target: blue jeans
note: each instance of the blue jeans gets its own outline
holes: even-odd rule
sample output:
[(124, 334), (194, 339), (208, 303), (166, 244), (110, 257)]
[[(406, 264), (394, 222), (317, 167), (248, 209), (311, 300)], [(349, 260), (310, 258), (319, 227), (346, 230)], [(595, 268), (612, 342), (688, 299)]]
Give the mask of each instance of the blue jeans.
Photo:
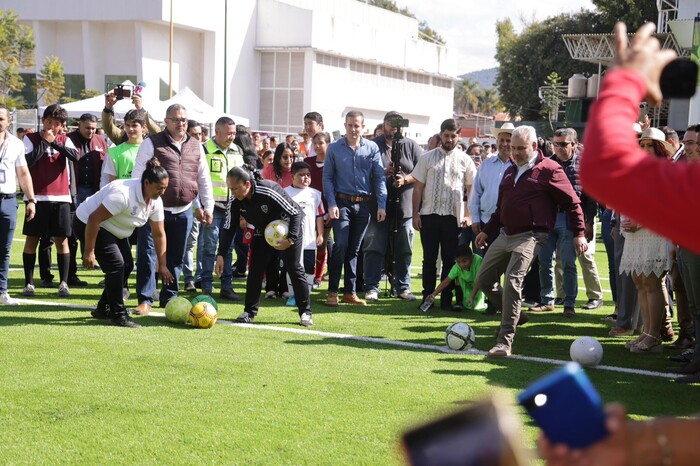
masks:
[(4, 198), (0, 200), (0, 293), (8, 291), (8, 279), (11, 247), (16, 226), (18, 202), (16, 197)]
[(388, 219), (380, 223), (375, 218), (371, 218), (364, 239), (364, 271), (365, 291), (379, 291), (379, 283), (382, 271), (385, 265), (385, 257), (388, 251), (389, 241), (393, 242), (393, 253), (395, 282), (391, 285), (398, 294), (410, 290), (410, 268), (412, 257), (412, 247), (414, 232), (412, 225), (412, 217), (397, 220), (397, 227), (396, 232), (392, 231), (392, 221)]
[(554, 269), (553, 262), (555, 253), (559, 248), (563, 270), (564, 307), (574, 307), (578, 289), (576, 261), (576, 255), (573, 244), (573, 234), (567, 227), (566, 213), (557, 213), (555, 228), (549, 234), (547, 241), (538, 254), (539, 262), (539, 272), (542, 304), (553, 304), (555, 296), (553, 284), (554, 276)]
[[(164, 308), (169, 300), (177, 296), (178, 292), (178, 284), (183, 264), (183, 260), (187, 237), (193, 221), (193, 214), (191, 208), (181, 213), (175, 214), (165, 211), (165, 217), (164, 226), (167, 244), (166, 259), (167, 267), (174, 277), (174, 281), (169, 285), (164, 285), (160, 293), (160, 306)], [(146, 223), (139, 231), (137, 247), (137, 290), (139, 303), (146, 303), (152, 305), (153, 301), (152, 297), (156, 287), (156, 254), (150, 224)]]
[(76, 207), (80, 205), (83, 202), (89, 197), (96, 193), (91, 186), (77, 186), (77, 190), (76, 194), (75, 203)]
[(337, 199), (337, 206), (339, 210), (339, 219), (334, 219), (332, 224), (334, 237), (334, 244), (331, 256), (329, 272), (329, 292), (338, 292), (341, 273), (344, 267), (344, 293), (356, 293), (356, 277), (358, 252), (369, 223), (370, 213), (366, 202), (356, 203), (343, 199)]
[(608, 260), (608, 264), (611, 290), (614, 303), (617, 303), (617, 289), (615, 277), (617, 276), (614, 257), (614, 240), (611, 235), (612, 228), (611, 224), (612, 210), (610, 209), (601, 210), (601, 234)]
[[(213, 214), (213, 220), (211, 224), (200, 228), (197, 254), (198, 258), (198, 270), (197, 274), (200, 278), (202, 283), (202, 290), (212, 291), (213, 287), (213, 272), (216, 256), (220, 231), (225, 221), (226, 211), (215, 207)], [(224, 257), (224, 269), (221, 279), (221, 289), (232, 289), (232, 279), (233, 275), (232, 266), (232, 254), (233, 246), (231, 246)]]
[[(183, 279), (185, 284), (200, 280), (201, 260), (200, 248), (198, 245), (198, 240), (200, 229), (200, 223), (195, 217), (193, 220), (192, 227), (188, 235), (183, 261)], [(197, 246), (197, 263), (194, 262), (194, 250)]]

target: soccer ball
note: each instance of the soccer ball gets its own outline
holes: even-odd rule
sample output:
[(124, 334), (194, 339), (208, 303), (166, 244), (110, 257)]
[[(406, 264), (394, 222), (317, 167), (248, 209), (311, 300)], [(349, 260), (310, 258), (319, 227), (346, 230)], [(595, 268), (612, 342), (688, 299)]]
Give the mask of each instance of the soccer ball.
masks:
[(570, 356), (573, 361), (578, 362), (581, 366), (588, 367), (593, 367), (598, 365), (602, 361), (603, 355), (603, 349), (600, 343), (593, 337), (584, 336), (577, 339), (570, 345)]
[(467, 323), (461, 322), (457, 322), (452, 324), (446, 329), (445, 340), (448, 347), (454, 350), (463, 351), (467, 351), (471, 349), (475, 341), (475, 332)]
[(192, 327), (209, 329), (214, 326), (217, 320), (218, 314), (214, 306), (207, 302), (199, 302), (193, 306), (189, 312), (189, 322)]
[(166, 304), (165, 311), (165, 315), (167, 320), (174, 323), (186, 323), (188, 319), (188, 315), (192, 305), (185, 297), (175, 297)]
[(289, 226), (287, 222), (281, 219), (279, 220), (274, 220), (265, 227), (264, 234), (265, 239), (269, 245), (273, 247), (277, 247), (283, 239), (286, 239), (289, 230)]
[(216, 310), (218, 311), (218, 303), (210, 296), (205, 294), (195, 297), (192, 301), (192, 306), (193, 306), (200, 302), (208, 302), (209, 304), (213, 305)]

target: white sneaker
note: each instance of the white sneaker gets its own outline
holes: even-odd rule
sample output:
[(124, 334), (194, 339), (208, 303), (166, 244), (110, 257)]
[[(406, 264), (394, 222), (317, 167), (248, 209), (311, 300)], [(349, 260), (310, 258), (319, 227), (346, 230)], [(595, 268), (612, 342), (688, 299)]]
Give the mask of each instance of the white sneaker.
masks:
[(15, 306), (20, 304), (19, 301), (11, 297), (10, 296), (8, 292), (3, 292), (1, 293), (0, 294), (0, 304)]
[(307, 327), (309, 327), (313, 325), (313, 323), (312, 316), (310, 312), (304, 312), (301, 316), (300, 321), (300, 325)]
[(406, 290), (399, 294), (399, 296), (402, 300), (409, 301), (415, 301), (416, 299), (415, 295), (414, 295), (409, 291), (411, 290)]
[(378, 291), (374, 290), (370, 290), (365, 293), (365, 300), (368, 301), (375, 301), (375, 302), (379, 300)]
[(27, 284), (23, 290), (22, 295), (26, 297), (31, 297), (35, 296), (35, 289), (34, 285), (30, 284)]
[(61, 297), (69, 297), (70, 295), (70, 291), (68, 286), (65, 282), (61, 282), (58, 289), (58, 296)]
[(265, 293), (265, 298), (270, 299), (274, 299), (278, 296), (277, 295), (275, 291), (269, 291)]
[(288, 299), (290, 295), (290, 293), (288, 292), (283, 292), (281, 295), (283, 299)]

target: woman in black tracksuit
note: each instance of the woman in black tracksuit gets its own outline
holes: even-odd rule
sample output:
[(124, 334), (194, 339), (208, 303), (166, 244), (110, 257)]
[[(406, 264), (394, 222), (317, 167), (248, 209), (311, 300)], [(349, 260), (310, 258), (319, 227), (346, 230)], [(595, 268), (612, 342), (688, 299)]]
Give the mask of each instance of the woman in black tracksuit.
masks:
[[(222, 251), (228, 251), (241, 217), (256, 228), (251, 246), (251, 261), (247, 280), (244, 312), (235, 321), (249, 324), (253, 321), (258, 311), (263, 278), (268, 263), (277, 257), (276, 250), (280, 251), (293, 286), (300, 317), (300, 324), (307, 327), (313, 325), (308, 284), (301, 260), (303, 252), (302, 229), (303, 211), (297, 203), (275, 182), (259, 179), (256, 175), (241, 167), (235, 167), (227, 173), (227, 185), (233, 195), (225, 223), (220, 233), (219, 248), (216, 259), (215, 271), (219, 276), (223, 270), (223, 260)], [(285, 220), (289, 226), (289, 234), (276, 249), (270, 246), (264, 238), (264, 229), (272, 220)]]

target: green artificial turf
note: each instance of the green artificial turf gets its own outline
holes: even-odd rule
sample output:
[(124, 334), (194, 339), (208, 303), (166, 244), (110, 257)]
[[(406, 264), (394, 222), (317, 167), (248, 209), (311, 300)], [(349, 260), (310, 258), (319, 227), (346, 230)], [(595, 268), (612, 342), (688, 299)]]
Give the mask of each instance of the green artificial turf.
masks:
[[(79, 463), (84, 464), (400, 464), (398, 440), (403, 430), (487, 395), (499, 387), (513, 395), (536, 378), (553, 369), (555, 365), (514, 359), (489, 362), (479, 355), (446, 354), (438, 351), (263, 329), (275, 325), (299, 330), (297, 309), (284, 306), (281, 300), (264, 300), (254, 328), (218, 324), (209, 331), (171, 324), (157, 316), (135, 317), (145, 327), (137, 330), (111, 327), (91, 318), (88, 310), (36, 305), (0, 308), (0, 353), (3, 357), (0, 417), (5, 440), (0, 448), (1, 464)], [(327, 283), (312, 293), (315, 326), (311, 330), (443, 346), (445, 329), (451, 323), (462, 319), (475, 327), (478, 349), (487, 350), (495, 343), (494, 331), (498, 322), (490, 316), (433, 311), (423, 314), (415, 304), (387, 298), (366, 308), (343, 306), (333, 310), (322, 305)], [(608, 292), (605, 306), (595, 311), (578, 310), (577, 318), (566, 321), (558, 312), (531, 316), (531, 322), (517, 331), (515, 354), (567, 360), (569, 345), (577, 336), (593, 335), (605, 346), (605, 365), (660, 371), (669, 364), (666, 355), (635, 355), (621, 347), (625, 339), (608, 338), (604, 316), (613, 312)], [(605, 401), (623, 401), (634, 418), (663, 415), (687, 416), (700, 410), (697, 387), (676, 384), (669, 379), (595, 369), (587, 371)], [(100, 292), (98, 271), (79, 273), (91, 283), (88, 288), (73, 288), (70, 300), (58, 300), (55, 290), (38, 288), (35, 300), (94, 305)], [(220, 303), (220, 319), (233, 320), (242, 310), (242, 304)], [(520, 410), (525, 427), (523, 445), (533, 449), (537, 430)], [(21, 270), (10, 272), (10, 291), (17, 298), (24, 283)], [(10, 267), (21, 269), (21, 241), (14, 242)], [(608, 276), (601, 242), (597, 256), (600, 276)], [(413, 265), (420, 265), (420, 243), (417, 235)], [(414, 268), (413, 291), (419, 293), (421, 284)], [(243, 296), (244, 280), (236, 280), (235, 289)], [(586, 302), (582, 284), (578, 301)]]

